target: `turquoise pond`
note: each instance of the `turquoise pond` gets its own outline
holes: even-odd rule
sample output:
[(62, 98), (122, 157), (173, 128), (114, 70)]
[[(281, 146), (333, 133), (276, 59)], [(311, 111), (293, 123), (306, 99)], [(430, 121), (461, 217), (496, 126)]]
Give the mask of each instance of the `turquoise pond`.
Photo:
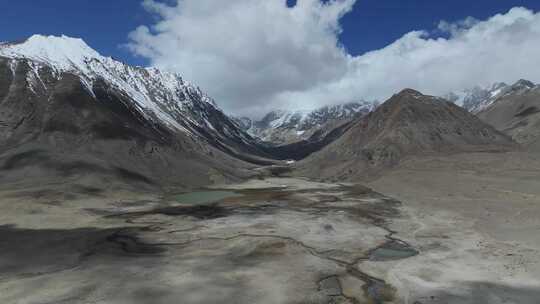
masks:
[(394, 241), (391, 241), (372, 251), (371, 251), (369, 259), (373, 261), (384, 261), (405, 259), (414, 256), (418, 254), (418, 251), (411, 247), (407, 244)]

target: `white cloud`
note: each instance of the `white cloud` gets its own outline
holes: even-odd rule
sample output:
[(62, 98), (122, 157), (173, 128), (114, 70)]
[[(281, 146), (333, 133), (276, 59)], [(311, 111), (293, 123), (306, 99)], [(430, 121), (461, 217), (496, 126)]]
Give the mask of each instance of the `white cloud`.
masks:
[(452, 35), (458, 34), (460, 32), (465, 29), (469, 29), (475, 25), (479, 22), (479, 20), (473, 17), (470, 16), (462, 20), (452, 23), (444, 20), (439, 23), (438, 28), (440, 31), (451, 34)]
[(239, 114), (256, 115), (277, 107), (307, 108), (362, 99), (383, 99), (408, 86), (432, 94), (440, 94), (478, 84), (487, 84), (499, 81), (513, 82), (521, 77), (540, 82), (540, 14), (524, 8), (515, 8), (504, 14), (497, 15), (482, 21), (470, 17), (456, 23), (441, 22), (437, 30), (446, 34), (447, 38), (433, 38), (428, 31), (416, 31), (408, 33), (387, 47), (358, 56), (350, 56), (339, 44), (340, 18), (352, 9), (356, 0), (333, 0), (323, 3), (319, 0), (299, 0), (295, 8), (288, 8), (283, 0), (179, 0), (174, 7), (150, 0), (143, 2), (148, 10), (158, 15), (159, 19), (151, 28), (141, 26), (130, 34), (132, 52), (150, 59), (152, 65), (176, 70), (214, 96), (225, 110)]

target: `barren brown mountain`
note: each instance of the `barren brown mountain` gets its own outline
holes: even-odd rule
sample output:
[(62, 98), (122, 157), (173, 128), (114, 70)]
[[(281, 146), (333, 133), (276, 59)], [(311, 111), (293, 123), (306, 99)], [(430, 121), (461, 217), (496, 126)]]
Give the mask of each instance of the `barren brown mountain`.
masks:
[(487, 151), (505, 151), (517, 147), (511, 138), (493, 128), (465, 110), (445, 100), (431, 96), (424, 95), (412, 89), (405, 89), (388, 100), (375, 111), (355, 122), (345, 134), (328, 146), (299, 163), (299, 174), (312, 177), (331, 178), (337, 180), (346, 180), (373, 175), (382, 169), (392, 167), (408, 156), (414, 155), (447, 154), (462, 152)]

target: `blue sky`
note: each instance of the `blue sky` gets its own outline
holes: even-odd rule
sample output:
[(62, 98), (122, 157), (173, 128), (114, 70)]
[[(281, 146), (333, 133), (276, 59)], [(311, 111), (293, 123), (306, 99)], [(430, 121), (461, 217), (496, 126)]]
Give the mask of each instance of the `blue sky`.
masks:
[[(8, 41), (22, 39), (36, 33), (74, 36), (83, 38), (88, 44), (103, 54), (112, 56), (132, 64), (145, 65), (149, 62), (143, 58), (134, 56), (120, 45), (127, 43), (128, 33), (134, 30), (137, 26), (152, 23), (155, 19), (143, 9), (139, 0), (119, 1), (93, 0), (65, 0), (45, 1), (23, 0), (12, 1), (2, 0), (2, 18), (0, 18), (0, 41)], [(353, 56), (388, 45), (409, 31), (422, 29), (431, 30), (435, 28), (440, 20), (455, 21), (471, 16), (481, 20), (498, 13), (503, 13), (516, 6), (524, 6), (536, 11), (540, 9), (540, 0), (460, 0), (444, 1), (422, 0), (359, 0), (355, 5), (353, 11), (345, 16), (341, 21), (344, 30), (340, 37), (342, 43)]]
[(286, 0), (143, 0), (103, 0), (60, 0), (48, 1), (26, 0), (0, 0), (3, 4), (0, 22), (0, 42), (23, 39), (33, 34), (65, 35), (82, 38), (100, 53), (134, 65), (152, 66), (177, 72), (212, 96), (225, 111), (241, 115), (256, 116), (277, 108), (307, 110), (326, 105), (358, 101), (382, 101), (405, 87), (417, 89), (424, 93), (439, 96), (480, 85), (487, 86), (497, 82), (513, 83), (522, 77), (540, 83), (540, 0), (323, 0), (324, 5), (318, 0)]
[(343, 18), (342, 23), (344, 31), (341, 37), (344, 44), (351, 53), (357, 54), (388, 45), (406, 33), (412, 30), (433, 30), (441, 20), (453, 22), (471, 16), (477, 19), (483, 20), (498, 13), (506, 13), (511, 7), (523, 6), (536, 11), (540, 10), (540, 1), (536, 0), (415, 0), (360, 0), (355, 5), (354, 11)]
[(148, 23), (152, 21), (152, 17), (142, 9), (141, 1), (131, 0), (124, 1), (92, 0), (61, 0), (47, 1), (19, 0), (15, 1), (7, 0), (2, 0), (2, 17), (0, 21), (0, 40), (7, 41), (23, 39), (33, 34), (59, 35), (64, 34), (70, 36), (83, 38), (89, 45), (104, 55), (109, 55), (133, 64), (144, 64), (144, 60), (135, 58), (125, 49), (119, 46), (127, 42), (128, 33), (139, 25)]

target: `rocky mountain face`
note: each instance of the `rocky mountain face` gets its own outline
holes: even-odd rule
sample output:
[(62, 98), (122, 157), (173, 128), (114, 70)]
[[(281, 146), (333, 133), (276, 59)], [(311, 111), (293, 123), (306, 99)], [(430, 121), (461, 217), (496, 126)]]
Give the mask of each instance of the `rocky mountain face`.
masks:
[(535, 86), (535, 84), (527, 80), (520, 80), (511, 86), (505, 83), (496, 83), (486, 87), (477, 86), (461, 91), (448, 93), (442, 97), (450, 101), (451, 101), (473, 113), (478, 113), (487, 108), (497, 100), (507, 95), (526, 91)]
[(86, 173), (118, 177), (148, 184), (170, 183), (190, 185), (208, 184), (211, 179), (232, 178), (241, 171), (236, 169), (250, 166), (241, 160), (266, 162), (255, 155), (264, 156), (251, 136), (242, 130), (216, 106), (215, 102), (197, 87), (182, 79), (179, 75), (152, 68), (133, 67), (100, 55), (81, 40), (67, 37), (49, 37), (36, 35), (20, 43), (5, 43), (0, 45), (0, 167), (5, 170), (1, 177), (16, 181), (29, 174), (38, 176), (52, 170), (59, 176), (77, 176)]
[(511, 90), (508, 90), (506, 94), (500, 96), (487, 107), (482, 110), (477, 114), (480, 119), (512, 137), (517, 142), (536, 151), (540, 151), (540, 86), (528, 81), (520, 81), (513, 85)]
[(371, 111), (376, 107), (376, 103), (370, 102), (359, 102), (331, 106), (327, 106), (311, 111), (289, 111), (281, 110), (273, 111), (264, 116), (261, 120), (253, 121), (248, 118), (236, 118), (237, 124), (253, 136), (270, 143), (277, 145), (284, 145), (299, 142), (305, 140), (309, 140), (313, 141), (321, 139), (327, 135), (333, 130), (349, 122), (355, 117), (365, 115)]
[[(273, 164), (270, 158), (300, 160), (308, 156), (299, 166), (307, 175), (347, 178), (394, 165), (409, 155), (512, 148), (514, 144), (511, 139), (452, 103), (408, 89), (394, 96), (380, 107), (368, 102), (330, 106), (309, 112), (273, 111), (259, 121), (242, 118), (233, 119), (224, 114), (212, 99), (200, 89), (177, 75), (152, 68), (133, 67), (99, 54), (79, 39), (35, 35), (21, 43), (0, 43), (0, 183), (19, 183), (34, 178), (51, 181), (56, 178), (107, 185), (114, 180), (151, 186), (176, 185), (195, 187), (218, 181), (237, 179), (250, 174), (248, 169), (255, 165)], [(520, 142), (535, 145), (537, 135), (526, 130), (538, 128), (537, 86), (523, 80), (511, 86), (500, 84), (485, 90), (469, 91), (470, 95), (454, 97), (453, 101), (480, 115), (487, 122), (506, 132)]]
[(362, 118), (357, 118), (343, 135), (320, 151), (313, 154), (298, 164), (300, 175), (341, 180), (363, 177), (375, 174), (382, 169), (394, 166), (406, 157), (414, 155), (441, 154), (477, 151), (514, 149), (515, 145), (511, 138), (498, 131), (461, 107), (437, 97), (427, 96), (411, 89), (407, 89), (392, 97), (373, 112)]

